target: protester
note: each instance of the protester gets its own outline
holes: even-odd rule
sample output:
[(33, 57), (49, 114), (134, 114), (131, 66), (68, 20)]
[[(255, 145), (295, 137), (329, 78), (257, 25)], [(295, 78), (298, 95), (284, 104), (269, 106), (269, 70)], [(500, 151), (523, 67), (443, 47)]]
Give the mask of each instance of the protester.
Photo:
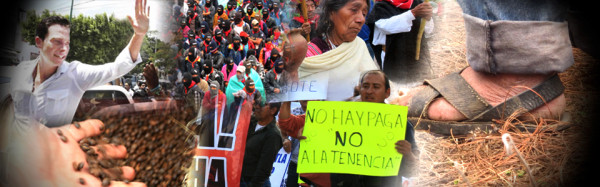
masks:
[(192, 75), (189, 73), (183, 73), (182, 85), (177, 88), (177, 92), (175, 94), (175, 98), (177, 101), (178, 106), (185, 108), (193, 108), (197, 112), (200, 108), (205, 91), (203, 91), (197, 83), (197, 82), (192, 79)]
[(251, 29), (249, 24), (245, 21), (244, 22), (243, 17), (244, 13), (240, 11), (238, 12), (236, 12), (236, 13), (230, 27), (234, 32), (236, 36), (239, 36), (243, 31), (248, 32), (250, 32)]
[[(429, 60), (429, 36), (433, 30), (433, 22), (431, 18), (433, 13), (432, 5), (428, 2), (414, 1), (405, 1), (407, 2), (388, 0), (390, 1), (379, 1), (374, 4), (373, 11), (368, 15), (367, 24), (372, 31), (370, 38), (373, 40), (370, 44), (374, 51), (374, 55), (379, 65), (386, 73), (390, 75), (392, 80), (401, 85), (419, 84), (421, 80), (434, 78), (432, 67)], [(416, 59), (417, 40), (422, 19), (427, 20), (424, 32), (421, 37), (419, 60)]]
[(195, 39), (193, 42), (192, 40), (192, 46), (188, 49), (186, 53), (187, 55), (185, 58), (185, 68), (184, 72), (188, 72), (190, 73), (194, 70), (200, 71), (200, 63), (202, 63), (201, 52), (196, 46), (197, 46)]
[(224, 76), (221, 71), (215, 70), (213, 67), (211, 62), (208, 62), (204, 64), (204, 66), (202, 75), (202, 79), (206, 81), (207, 82), (211, 82), (215, 81), (221, 85), (225, 83), (223, 83), (224, 79)]
[(270, 70), (275, 66), (275, 62), (280, 59), (279, 52), (277, 49), (273, 49), (270, 51), (269, 52), (267, 47), (266, 49), (263, 56), (266, 56), (267, 59), (265, 60), (264, 64), (263, 64), (266, 71), (268, 71)]
[[(212, 81), (210, 84), (210, 90), (204, 93), (204, 95), (202, 101), (202, 109), (201, 116), (203, 117), (208, 113), (214, 113), (215, 108), (216, 109), (221, 109), (225, 106), (226, 102), (226, 97), (222, 90), (221, 92), (220, 84), (216, 81)], [(215, 117), (211, 115), (210, 117)]]
[(256, 54), (256, 50), (252, 49), (249, 49), (248, 52), (246, 59), (249, 63), (250, 67), (256, 71), (258, 73), (261, 80), (264, 80), (264, 76), (266, 72), (265, 73), (263, 65), (258, 61), (258, 60), (254, 54)]
[(186, 23), (190, 28), (190, 29), (195, 31), (196, 30), (201, 26), (202, 22), (202, 20), (198, 13), (190, 9), (189, 11), (188, 9)]
[[(249, 37), (250, 36), (247, 32), (243, 31), (240, 33), (240, 37), (241, 41), (240, 44), (242, 45), (244, 52), (244, 54), (248, 55), (248, 50), (251, 49), (256, 49), (256, 44), (255, 46), (254, 42), (250, 42)], [(250, 53), (253, 55), (256, 55), (254, 54)]]
[(227, 14), (225, 13), (222, 5), (218, 5), (217, 10), (216, 8), (216, 13), (213, 19), (212, 26), (212, 27), (216, 27), (218, 25), (218, 21), (219, 19), (228, 20), (229, 18)]
[[(287, 133), (282, 131), (283, 137), (288, 137), (291, 139), (290, 144), (290, 160), (287, 172), (286, 186), (299, 186), (298, 181), (297, 164), (299, 152), (300, 142), (300, 140), (287, 135)], [(304, 100), (303, 101), (299, 101), (300, 105), (300, 107), (295, 108), (291, 110), (291, 115), (298, 116), (305, 114), (307, 107), (307, 105), (308, 101)], [(284, 148), (286, 143), (284, 140)], [(284, 106), (285, 103), (282, 103), (282, 106)]]
[(229, 0), (227, 4), (227, 10), (226, 15), (227, 13), (228, 17), (234, 17), (236, 12), (237, 12), (238, 9), (236, 0)]
[(264, 46), (259, 52), (258, 57), (258, 61), (264, 66), (265, 63), (270, 56), (273, 49), (277, 50), (273, 44), (272, 42), (272, 38), (266, 38), (264, 41)]
[(308, 36), (312, 39), (320, 36), (317, 33), (316, 27), (317, 27), (319, 20), (319, 16), (315, 11), (318, 6), (318, 0), (309, 0), (307, 1), (306, 2), (307, 14), (307, 18), (304, 18), (302, 14), (303, 14), (302, 9), (302, 4), (298, 2), (297, 1), (297, 6), (296, 10), (295, 15), (289, 25), (292, 28), (301, 28), (302, 30), (302, 35), (304, 36)]
[(226, 46), (227, 46), (228, 41), (224, 36), (223, 38), (223, 34), (222, 30), (217, 27), (214, 32), (214, 40), (218, 46), (217, 49), (222, 55), (224, 55)]
[[(327, 93), (327, 100), (334, 100), (339, 101), (347, 99), (353, 95), (353, 88), (360, 75), (363, 71), (378, 69), (362, 39), (357, 40), (357, 35), (365, 21), (365, 16), (369, 7), (369, 2), (361, 0), (325, 0), (321, 2), (322, 12), (317, 29), (317, 33), (323, 33), (323, 36), (312, 38), (307, 49), (306, 57), (300, 64), (297, 60), (293, 60), (286, 64), (286, 71), (293, 73), (295, 67), (298, 67), (298, 77), (301, 79), (322, 72), (327, 72), (329, 75)], [(296, 42), (291, 41), (293, 46), (301, 45), (300, 40)], [(287, 52), (285, 48), (283, 55), (285, 58)]]
[(206, 59), (208, 54), (210, 53), (210, 51), (209, 47), (211, 44), (213, 37), (211, 32), (206, 32), (203, 37), (203, 41), (200, 43), (199, 48), (201, 52), (201, 57), (204, 59)]
[(219, 50), (219, 46), (216, 41), (212, 41), (209, 45), (208, 48), (208, 52), (210, 52), (205, 55), (205, 65), (206, 63), (210, 63), (212, 64), (214, 68), (220, 69), (223, 65), (224, 61), (224, 56)]
[(283, 71), (284, 65), (283, 60), (279, 59), (276, 63), (275, 67), (267, 72), (264, 79), (264, 85), (268, 101), (270, 99), (271, 99), (274, 94), (279, 94), (281, 91), (281, 83), (280, 85), (281, 77), (281, 73), (283, 73)]
[(260, 78), (259, 74), (251, 67), (251, 63), (247, 60), (243, 66), (238, 66), (237, 69), (238, 72), (241, 71), (241, 74), (235, 75), (237, 76), (231, 78), (228, 85), (226, 89), (227, 102), (228, 106), (233, 102), (234, 98), (233, 94), (241, 90), (245, 87), (246, 82), (248, 78), (252, 79), (255, 85), (255, 89), (260, 92), (261, 98), (263, 98), (261, 102), (266, 102), (266, 97), (264, 89), (262, 80)]
[[(415, 175), (411, 172), (417, 168), (418, 158), (419, 152), (414, 139), (414, 126), (408, 121), (405, 136), (405, 140), (400, 140), (395, 142), (397, 151), (403, 156), (398, 176), (386, 177), (360, 176), (348, 174), (301, 174), (301, 177), (304, 177), (317, 186), (331, 186), (334, 184), (357, 184), (360, 186), (396, 186), (401, 183), (401, 176), (407, 177)], [(378, 70), (372, 70), (364, 73), (360, 80), (360, 100), (364, 102), (385, 103), (385, 99), (390, 95), (391, 89), (389, 81), (386, 75), (382, 72)], [(297, 116), (290, 113), (290, 102), (283, 102), (282, 105), (279, 118), (279, 126), (282, 132), (295, 138), (302, 139), (310, 138), (303, 135), (302, 132), (305, 118), (305, 114)]]
[(248, 37), (249, 37), (249, 41), (255, 46), (257, 46), (253, 48), (259, 50), (261, 49), (260, 46), (262, 46), (264, 41), (266, 38), (265, 34), (261, 31), (260, 27), (260, 23), (258, 20), (254, 19), (251, 21), (252, 29)]
[(272, 0), (270, 4), (269, 5), (270, 15), (269, 17), (273, 18), (275, 21), (277, 25), (282, 25), (283, 20), (285, 20), (285, 14), (283, 13), (283, 9), (281, 9), (280, 2), (279, 0)]
[[(255, 81), (250, 78), (249, 78), (244, 81), (244, 88), (232, 94), (235, 98), (236, 102), (242, 104), (240, 103), (244, 101), (253, 102), (253, 103), (258, 101), (263, 102), (262, 100), (262, 96), (259, 90), (257, 89), (256, 88)], [(257, 99), (254, 98), (259, 98)]]
[(230, 57), (225, 59), (226, 65), (225, 65), (222, 67), (221, 72), (223, 73), (224, 77), (224, 87), (226, 88), (230, 79), (234, 76), (236, 75), (237, 67), (237, 66)]
[(204, 20), (208, 22), (210, 21), (211, 25), (210, 27), (212, 28), (213, 18), (216, 12), (216, 8), (211, 1), (212, 0), (205, 0), (205, 3), (203, 9), (203, 14)]
[(232, 59), (236, 65), (239, 65), (242, 60), (246, 55), (246, 54), (244, 51), (244, 47), (241, 43), (241, 38), (238, 36), (234, 36), (231, 44), (228, 45), (227, 50), (227, 57), (232, 58)]
[(180, 21), (180, 27), (177, 32), (184, 36), (187, 36), (191, 29), (189, 26), (188, 21), (184, 18), (186, 17), (182, 17), (182, 19)]
[(275, 117), (278, 115), (281, 103), (270, 103), (264, 104), (259, 100), (255, 100), (253, 107), (253, 115), (249, 124), (243, 163), (241, 182), (240, 186), (245, 187), (258, 186), (256, 187), (270, 186), (269, 176), (271, 175), (271, 171), (278, 152), (281, 149), (283, 140), (277, 127)]

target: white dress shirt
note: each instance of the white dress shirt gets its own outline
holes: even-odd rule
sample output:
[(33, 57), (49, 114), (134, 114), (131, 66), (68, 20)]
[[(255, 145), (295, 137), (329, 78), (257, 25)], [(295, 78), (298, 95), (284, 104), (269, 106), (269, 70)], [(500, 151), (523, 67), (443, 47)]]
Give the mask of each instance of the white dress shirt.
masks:
[(61, 126), (66, 124), (70, 124), (82, 97), (86, 90), (93, 87), (105, 84), (110, 81), (122, 76), (132, 70), (136, 65), (142, 61), (141, 57), (138, 53), (137, 61), (133, 62), (128, 48), (125, 48), (117, 57), (114, 62), (100, 65), (92, 65), (86, 64), (76, 61), (69, 63), (65, 61), (58, 67), (57, 71), (41, 84), (32, 92), (34, 81), (32, 74), (40, 58), (30, 61), (21, 62), (12, 73), (10, 84), (10, 93), (13, 100), (15, 116), (15, 121), (18, 128), (26, 127), (30, 124), (34, 124), (33, 120), (51, 127)]
[[(405, 32), (410, 32), (412, 27), (412, 22), (415, 18), (411, 11), (407, 11), (401, 14), (396, 15), (386, 19), (381, 19), (375, 22), (375, 26), (372, 44), (375, 45), (385, 45), (386, 39), (386, 35), (390, 35)], [(433, 32), (433, 21), (427, 21), (425, 27), (425, 35), (426, 37)]]

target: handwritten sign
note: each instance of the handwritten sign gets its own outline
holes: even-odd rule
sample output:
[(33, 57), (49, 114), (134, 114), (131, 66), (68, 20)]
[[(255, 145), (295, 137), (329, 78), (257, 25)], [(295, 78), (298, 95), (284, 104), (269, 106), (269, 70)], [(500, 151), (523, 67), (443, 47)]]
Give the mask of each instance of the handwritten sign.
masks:
[(274, 94), (275, 98), (269, 102), (297, 101), (298, 100), (323, 100), (327, 98), (327, 93), (329, 74), (326, 72), (322, 73), (318, 73), (308, 77), (303, 78), (297, 81), (289, 82), (282, 86), (280, 94)]
[(395, 148), (395, 143), (399, 140), (404, 140), (405, 136), (407, 119), (407, 107), (403, 106), (378, 103), (323, 101), (312, 101), (308, 103), (303, 134), (308, 139), (301, 141), (298, 162), (298, 173), (342, 173), (375, 176), (394, 176), (398, 174), (402, 158)]

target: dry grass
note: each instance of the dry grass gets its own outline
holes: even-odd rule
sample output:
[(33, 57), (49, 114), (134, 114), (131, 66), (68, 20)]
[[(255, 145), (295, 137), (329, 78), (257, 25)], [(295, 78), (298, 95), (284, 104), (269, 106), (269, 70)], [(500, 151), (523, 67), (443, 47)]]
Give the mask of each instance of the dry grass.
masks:
[[(466, 137), (437, 137), (427, 132), (416, 131), (416, 140), (420, 149), (420, 166), (416, 180), (418, 186), (525, 186), (532, 185), (529, 176), (531, 174), (538, 186), (561, 186), (572, 183), (583, 172), (578, 170), (587, 163), (586, 158), (588, 152), (587, 147), (592, 138), (589, 133), (581, 133), (591, 131), (592, 127), (587, 125), (593, 122), (593, 107), (588, 103), (593, 103), (600, 93), (598, 89), (593, 86), (594, 80), (599, 80), (599, 76), (594, 74), (593, 70), (597, 63), (595, 59), (578, 49), (574, 48), (575, 65), (559, 75), (566, 88), (565, 95), (567, 102), (566, 112), (571, 115), (568, 123), (572, 126), (565, 130), (559, 131), (551, 129), (542, 132), (540, 128), (566, 122), (540, 119), (528, 123), (537, 125), (537, 130), (533, 132), (520, 132), (514, 127), (522, 122), (509, 117), (503, 124), (498, 133), (492, 134), (481, 132), (475, 132)], [(461, 9), (454, 0), (445, 0), (443, 4), (445, 13), (439, 17), (436, 23), (436, 33), (431, 44), (432, 65), (436, 73), (442, 76), (461, 69), (467, 66), (466, 55), (464, 22)], [(510, 134), (516, 148), (523, 156), (525, 163), (519, 159), (516, 152), (507, 153), (501, 136), (504, 132)], [(529, 174), (528, 167), (532, 170)]]

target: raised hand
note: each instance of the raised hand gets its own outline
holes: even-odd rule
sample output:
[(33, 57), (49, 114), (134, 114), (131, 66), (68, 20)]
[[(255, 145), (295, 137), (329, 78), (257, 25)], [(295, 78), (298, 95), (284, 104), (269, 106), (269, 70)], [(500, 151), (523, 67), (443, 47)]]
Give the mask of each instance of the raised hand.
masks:
[(127, 16), (131, 24), (136, 35), (144, 36), (148, 31), (149, 29), (149, 20), (150, 6), (146, 7), (147, 0), (136, 0), (135, 7), (135, 19), (131, 16), (129, 15)]
[(143, 69), (143, 76), (144, 76), (147, 83), (149, 89), (153, 89), (157, 87), (158, 85), (159, 80), (158, 79), (157, 71), (153, 63), (148, 63)]

